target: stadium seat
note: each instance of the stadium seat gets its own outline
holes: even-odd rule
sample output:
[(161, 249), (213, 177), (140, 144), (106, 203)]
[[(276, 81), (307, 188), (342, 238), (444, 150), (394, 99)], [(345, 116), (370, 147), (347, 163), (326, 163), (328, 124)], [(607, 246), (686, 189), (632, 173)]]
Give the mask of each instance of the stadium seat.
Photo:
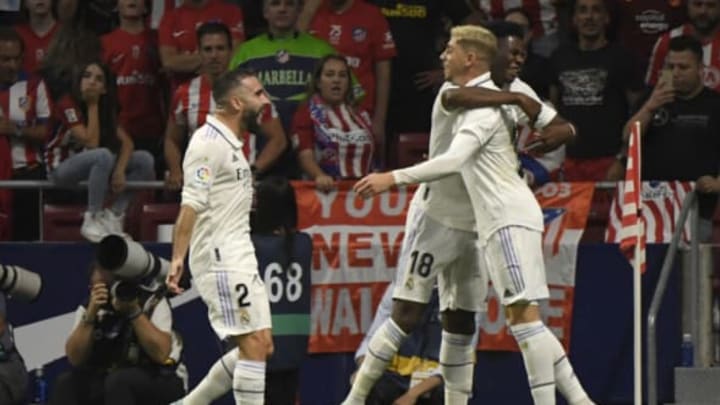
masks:
[(401, 133), (397, 135), (397, 167), (406, 167), (418, 163), (427, 159), (429, 137), (429, 133)]
[(139, 241), (157, 241), (158, 232), (157, 231), (159, 225), (169, 224), (173, 224), (177, 217), (179, 210), (179, 204), (175, 203), (155, 203), (143, 205), (140, 220), (140, 230)]
[(142, 215), (144, 206), (154, 202), (154, 190), (138, 190), (133, 197), (130, 204), (127, 209), (125, 217), (124, 230), (136, 240), (142, 240), (139, 236), (141, 232), (142, 222)]
[(86, 209), (86, 205), (61, 205), (45, 204), (43, 207), (43, 241), (83, 241), (85, 240), (80, 233), (80, 229), (83, 221), (83, 215)]

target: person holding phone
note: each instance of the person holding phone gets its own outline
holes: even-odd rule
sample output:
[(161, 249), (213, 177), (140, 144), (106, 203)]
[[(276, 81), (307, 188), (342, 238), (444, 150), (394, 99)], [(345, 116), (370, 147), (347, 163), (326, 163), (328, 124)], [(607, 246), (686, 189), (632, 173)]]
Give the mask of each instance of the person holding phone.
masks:
[[(680, 36), (671, 40), (663, 74), (647, 99), (625, 125), (624, 142), (626, 146), (631, 125), (638, 120), (641, 124), (642, 148), (643, 155), (641, 172), (643, 180), (672, 181), (694, 181), (699, 194), (700, 225), (699, 236), (701, 241), (708, 241), (712, 235), (712, 217), (720, 190), (720, 181), (718, 167), (720, 160), (720, 120), (716, 114), (720, 109), (720, 95), (703, 84), (703, 52), (701, 43), (691, 36)], [(619, 180), (623, 178), (627, 158), (624, 150), (612, 167), (613, 180)]]

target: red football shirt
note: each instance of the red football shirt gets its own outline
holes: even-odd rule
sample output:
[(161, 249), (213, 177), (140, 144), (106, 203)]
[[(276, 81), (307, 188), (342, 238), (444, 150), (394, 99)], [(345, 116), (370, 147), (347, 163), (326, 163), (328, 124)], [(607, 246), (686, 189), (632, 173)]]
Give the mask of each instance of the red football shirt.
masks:
[(350, 8), (340, 13), (331, 10), (327, 5), (320, 8), (313, 18), (310, 28), (311, 33), (327, 41), (345, 57), (366, 93), (361, 106), (370, 112), (374, 111), (375, 95), (375, 75), (374, 66), (376, 62), (393, 58), (396, 54), (396, 48), (387, 21), (378, 7), (369, 4), (361, 0), (354, 0)]
[(162, 88), (160, 84), (160, 65), (155, 36), (151, 30), (147, 29), (138, 34), (133, 34), (119, 28), (102, 37), (103, 53), (103, 60), (116, 75), (118, 98), (120, 108), (119, 123), (134, 139), (147, 138), (159, 138), (163, 136), (165, 119), (164, 113)]
[[(241, 8), (235, 5), (226, 3), (221, 0), (209, 0), (203, 7), (197, 8), (184, 4), (172, 10), (167, 10), (161, 20), (158, 32), (160, 46), (171, 47), (182, 53), (190, 53), (196, 51), (198, 46), (196, 36), (196, 29), (205, 22), (222, 22), (229, 28), (235, 44), (242, 42), (245, 38), (244, 34), (243, 15)], [(186, 82), (192, 78), (194, 74), (173, 75), (173, 88), (177, 88), (178, 83)]]
[(30, 73), (34, 72), (38, 67), (46, 52), (53, 37), (58, 30), (59, 24), (56, 22), (48, 32), (41, 36), (37, 35), (28, 24), (22, 24), (15, 26), (15, 30), (22, 39), (24, 44), (23, 71)]

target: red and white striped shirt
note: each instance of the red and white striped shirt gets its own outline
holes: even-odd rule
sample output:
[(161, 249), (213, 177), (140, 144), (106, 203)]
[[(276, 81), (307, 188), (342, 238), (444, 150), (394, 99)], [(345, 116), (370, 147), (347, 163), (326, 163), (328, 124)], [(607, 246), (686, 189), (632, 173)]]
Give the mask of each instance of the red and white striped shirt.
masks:
[[(0, 116), (6, 117), (19, 128), (27, 127), (45, 123), (50, 116), (50, 107), (44, 82), (37, 78), (19, 81), (0, 94)], [(42, 163), (41, 150), (39, 146), (18, 137), (11, 137), (10, 141), (13, 170), (37, 165)]]
[(334, 178), (345, 179), (360, 178), (368, 174), (371, 170), (374, 145), (369, 115), (364, 111), (358, 113), (343, 103), (338, 106), (328, 106), (316, 95), (306, 103), (300, 106), (293, 117), (292, 130), (293, 138), (298, 145), (298, 151), (311, 150), (315, 151), (315, 158), (324, 173)]
[(82, 146), (75, 143), (71, 135), (72, 128), (85, 122), (82, 113), (70, 96), (66, 94), (52, 105), (49, 128), (50, 128), (50, 136), (46, 145), (45, 156), (45, 160), (47, 172), (50, 173), (59, 166), (62, 162), (82, 148)]
[(521, 8), (529, 15), (531, 27), (533, 28), (533, 37), (536, 38), (555, 33), (558, 28), (558, 20), (556, 10), (552, 0), (479, 0), (480, 8), (492, 19), (503, 19), (507, 11), (516, 8)]
[[(689, 182), (672, 181), (668, 182), (658, 181), (643, 181), (641, 188), (642, 211), (646, 224), (646, 231), (647, 243), (669, 243), (675, 230), (676, 222), (681, 210), (686, 195), (693, 190), (694, 184)], [(616, 197), (611, 204), (609, 221), (605, 239), (606, 243), (620, 243), (622, 236), (621, 232), (623, 215), (621, 202), (617, 196), (624, 196), (623, 182), (619, 182)], [(685, 241), (689, 241), (690, 237), (689, 220), (686, 224), (683, 237)]]
[[(194, 78), (189, 82), (181, 85), (175, 92), (172, 103), (172, 112), (171, 117), (176, 124), (186, 129), (186, 133), (190, 136), (201, 126), (204, 125), (208, 114), (211, 114), (215, 109), (215, 104), (212, 94), (212, 85), (207, 77), (202, 75)], [(254, 163), (258, 155), (257, 144), (257, 135), (252, 133), (246, 132), (243, 141), (243, 153), (250, 164)], [(279, 116), (273, 104), (263, 112), (260, 118), (260, 123), (264, 123), (271, 119), (275, 119)]]
[[(669, 31), (663, 34), (656, 42), (651, 55), (646, 76), (646, 83), (653, 87), (657, 82), (660, 72), (664, 66), (666, 57), (669, 51), (669, 44), (671, 39), (677, 37), (685, 35), (695, 36), (695, 30), (691, 24), (684, 24)], [(711, 41), (705, 42), (703, 44), (704, 84), (705, 86), (720, 92), (720, 35), (715, 35)]]

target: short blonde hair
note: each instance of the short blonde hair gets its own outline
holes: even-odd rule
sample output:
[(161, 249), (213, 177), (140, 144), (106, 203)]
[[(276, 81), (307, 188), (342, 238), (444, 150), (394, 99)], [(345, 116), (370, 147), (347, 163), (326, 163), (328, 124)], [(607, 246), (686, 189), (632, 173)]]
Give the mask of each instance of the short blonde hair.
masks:
[(467, 51), (470, 50), (474, 50), (480, 53), (480, 57), (486, 56), (488, 61), (490, 61), (494, 58), (497, 51), (497, 39), (490, 31), (482, 27), (475, 25), (462, 25), (451, 28), (451, 39), (455, 39), (457, 43)]

